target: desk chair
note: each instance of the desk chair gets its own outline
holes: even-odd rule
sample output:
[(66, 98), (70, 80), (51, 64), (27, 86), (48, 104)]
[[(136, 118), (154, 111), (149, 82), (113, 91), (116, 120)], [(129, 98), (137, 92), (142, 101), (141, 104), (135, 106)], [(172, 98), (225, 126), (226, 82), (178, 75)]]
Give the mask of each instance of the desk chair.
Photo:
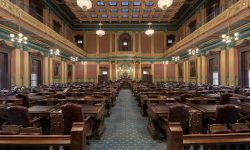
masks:
[(227, 104), (223, 105), (217, 106), (216, 111), (214, 122), (220, 124), (231, 124), (236, 123), (239, 117), (240, 113), (240, 109), (239, 107), (232, 104)]
[(87, 136), (88, 136), (92, 135), (92, 131), (90, 119), (90, 116), (86, 117), (84, 116), (83, 109), (81, 105), (70, 103), (64, 104), (66, 105), (61, 106), (64, 122), (64, 134), (70, 134), (70, 131), (74, 122), (86, 122), (87, 124)]
[(182, 104), (175, 104), (177, 105), (173, 105), (169, 107), (168, 117), (167, 118), (163, 118), (164, 121), (162, 129), (163, 128), (166, 132), (167, 127), (169, 122), (180, 122), (182, 128), (184, 133), (188, 133), (188, 123), (189, 115), (189, 111), (188, 107), (184, 107), (186, 106)]
[(232, 94), (226, 93), (225, 94), (221, 94), (220, 101), (220, 105), (229, 104), (230, 102), (230, 97), (232, 97)]
[(28, 110), (26, 107), (20, 106), (12, 106), (8, 108), (7, 107), (7, 111), (8, 121), (9, 121), (11, 125), (21, 125), (23, 127), (36, 127), (40, 126), (40, 118), (37, 118), (31, 119), (29, 115)]

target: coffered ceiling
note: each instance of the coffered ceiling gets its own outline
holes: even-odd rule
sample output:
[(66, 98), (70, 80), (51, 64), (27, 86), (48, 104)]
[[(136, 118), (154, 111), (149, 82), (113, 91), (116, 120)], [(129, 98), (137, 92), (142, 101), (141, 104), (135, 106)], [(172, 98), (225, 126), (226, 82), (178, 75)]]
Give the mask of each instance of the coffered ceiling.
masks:
[(133, 22), (137, 23), (144, 22), (171, 22), (176, 14), (180, 9), (188, 0), (174, 0), (173, 4), (165, 11), (158, 8), (157, 4), (158, 0), (91, 0), (92, 4), (92, 8), (86, 11), (84, 11), (76, 5), (76, 0), (64, 0), (65, 5), (66, 5), (80, 22), (107, 22), (111, 23), (120, 22)]

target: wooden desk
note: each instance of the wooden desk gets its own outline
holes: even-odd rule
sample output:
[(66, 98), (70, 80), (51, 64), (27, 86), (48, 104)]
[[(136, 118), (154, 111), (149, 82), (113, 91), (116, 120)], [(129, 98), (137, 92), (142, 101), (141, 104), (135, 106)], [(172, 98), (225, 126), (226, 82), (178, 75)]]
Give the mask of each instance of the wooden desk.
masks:
[(177, 100), (174, 98), (169, 97), (158, 95), (160, 96), (149, 98), (151, 97), (145, 96), (140, 98), (141, 102), (140, 101), (141, 107), (141, 114), (144, 116), (148, 115), (147, 114), (147, 110), (149, 106), (147, 105), (150, 105), (152, 103), (173, 103)]
[(202, 112), (203, 116), (203, 118), (207, 118), (215, 115), (216, 109), (216, 107), (219, 105), (213, 104), (206, 105), (204, 104), (187, 104), (190, 106)]
[(220, 100), (221, 95), (219, 94), (206, 94), (205, 97), (212, 98), (217, 99), (215, 100)]
[(16, 98), (16, 96), (9, 96), (5, 97), (0, 97), (0, 100), (2, 104), (11, 103), (15, 104), (16, 105), (22, 105), (22, 99), (20, 98)]
[[(104, 121), (105, 111), (105, 105), (101, 104), (92, 105), (84, 104), (83, 107), (84, 114), (87, 116), (89, 116), (93, 119), (89, 119), (91, 120), (91, 124), (96, 128), (91, 129), (94, 131), (92, 131), (93, 135), (95, 135), (98, 140), (102, 135), (105, 129)], [(50, 113), (51, 123), (51, 128), (50, 126), (51, 132), (51, 134), (63, 134), (64, 130), (64, 126), (62, 112), (60, 108), (57, 109)]]
[(48, 106), (36, 105), (38, 106), (33, 106), (28, 108), (29, 113), (33, 116), (49, 116), (51, 111), (59, 106)]
[[(155, 138), (158, 133), (159, 131), (160, 133), (160, 129), (157, 129), (157, 127), (156, 123), (164, 117), (166, 117), (168, 116), (169, 108), (170, 106), (174, 105), (174, 103), (166, 103), (164, 104), (151, 104), (148, 109), (149, 122), (148, 123), (148, 129), (152, 137)], [(189, 107), (189, 133), (201, 133), (202, 131), (202, 113), (198, 110), (191, 107)], [(186, 106), (188, 107), (187, 104)]]
[(193, 103), (198, 104), (196, 103), (201, 104), (211, 104), (211, 103), (215, 104), (216, 103), (216, 99), (214, 98), (200, 97), (193, 97), (191, 98), (186, 98), (187, 102), (189, 103)]

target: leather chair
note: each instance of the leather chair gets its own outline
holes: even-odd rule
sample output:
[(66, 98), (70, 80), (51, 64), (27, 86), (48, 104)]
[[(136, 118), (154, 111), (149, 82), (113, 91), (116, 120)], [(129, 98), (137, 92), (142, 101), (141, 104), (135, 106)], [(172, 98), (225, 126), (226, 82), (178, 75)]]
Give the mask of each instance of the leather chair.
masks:
[(26, 107), (20, 106), (12, 106), (8, 108), (7, 107), (7, 111), (8, 121), (9, 121), (11, 125), (21, 125), (23, 127), (35, 127), (39, 126), (39, 124), (40, 118), (35, 118), (32, 120), (31, 120), (29, 115), (28, 110)]
[(222, 124), (232, 124), (237, 122), (240, 112), (240, 108), (239, 107), (232, 104), (227, 104), (223, 105), (217, 106), (216, 110), (215, 119), (215, 123)]
[(85, 118), (82, 106), (77, 104), (70, 103), (64, 104), (66, 105), (61, 106), (64, 122), (64, 134), (70, 134), (70, 131), (74, 122), (86, 122), (88, 127), (87, 132), (87, 136), (90, 136), (92, 134), (92, 130), (90, 120), (90, 116), (89, 116)]
[(23, 99), (22, 100), (22, 106), (26, 107), (30, 107), (30, 104), (29, 99), (27, 94), (19, 94), (15, 97)]
[(232, 94), (226, 93), (225, 94), (221, 94), (220, 101), (220, 105), (229, 104), (230, 102), (230, 97), (232, 97)]
[(175, 104), (177, 105), (173, 105), (169, 107), (168, 117), (167, 118), (163, 118), (163, 120), (166, 122), (162, 124), (164, 125), (163, 126), (162, 128), (166, 131), (168, 123), (171, 122), (180, 122), (181, 126), (183, 130), (183, 133), (187, 134), (188, 132), (188, 126), (189, 112), (189, 108), (182, 104)]

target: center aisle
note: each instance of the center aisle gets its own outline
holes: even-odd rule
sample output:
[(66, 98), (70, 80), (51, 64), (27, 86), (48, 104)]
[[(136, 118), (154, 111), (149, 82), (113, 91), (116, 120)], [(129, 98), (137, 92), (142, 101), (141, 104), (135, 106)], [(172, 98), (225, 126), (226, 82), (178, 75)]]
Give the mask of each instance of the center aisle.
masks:
[(112, 112), (110, 117), (105, 119), (106, 129), (103, 136), (100, 140), (90, 140), (90, 146), (88, 146), (88, 149), (93, 150), (150, 150), (166, 150), (166, 142), (161, 142), (157, 140), (153, 140), (147, 130), (148, 117), (142, 117), (140, 113), (140, 109), (137, 105), (137, 103), (130, 89), (121, 89), (118, 96), (115, 107), (112, 108)]

